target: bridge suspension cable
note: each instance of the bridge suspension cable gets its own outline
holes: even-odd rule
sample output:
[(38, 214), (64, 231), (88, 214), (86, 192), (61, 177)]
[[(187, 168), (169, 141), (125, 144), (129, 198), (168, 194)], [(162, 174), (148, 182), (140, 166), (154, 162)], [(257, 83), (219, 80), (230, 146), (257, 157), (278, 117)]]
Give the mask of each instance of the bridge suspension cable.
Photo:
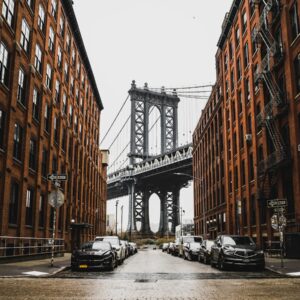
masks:
[(117, 114), (109, 128), (100, 142), (100, 146), (102, 144), (105, 139), (108, 135), (110, 131), (114, 125), (115, 123), (122, 111), (129, 98), (129, 94), (128, 94), (120, 109)]

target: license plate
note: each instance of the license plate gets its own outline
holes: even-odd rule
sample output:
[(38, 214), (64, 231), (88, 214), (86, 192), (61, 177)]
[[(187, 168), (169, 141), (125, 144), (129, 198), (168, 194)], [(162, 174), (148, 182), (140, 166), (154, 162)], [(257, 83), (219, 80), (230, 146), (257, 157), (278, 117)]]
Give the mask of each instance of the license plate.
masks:
[(250, 260), (248, 259), (244, 259), (245, 264), (246, 263), (250, 262)]
[(79, 265), (79, 268), (84, 269), (88, 268), (88, 265)]

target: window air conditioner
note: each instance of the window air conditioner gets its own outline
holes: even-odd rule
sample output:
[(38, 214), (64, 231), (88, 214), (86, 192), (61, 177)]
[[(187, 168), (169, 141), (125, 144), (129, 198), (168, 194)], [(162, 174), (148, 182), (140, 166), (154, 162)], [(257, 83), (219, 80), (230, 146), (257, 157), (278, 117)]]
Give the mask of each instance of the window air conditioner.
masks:
[(245, 139), (247, 142), (251, 142), (252, 140), (252, 134), (247, 134), (245, 135)]

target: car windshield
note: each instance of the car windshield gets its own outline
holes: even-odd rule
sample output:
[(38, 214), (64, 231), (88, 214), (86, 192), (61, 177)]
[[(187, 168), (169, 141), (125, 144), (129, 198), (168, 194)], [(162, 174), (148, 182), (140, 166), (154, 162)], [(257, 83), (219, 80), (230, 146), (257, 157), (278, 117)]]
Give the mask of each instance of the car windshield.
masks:
[(109, 237), (105, 238), (107, 237), (103, 238), (103, 241), (109, 242), (113, 245), (119, 245), (119, 242), (117, 238), (107, 238)]
[(201, 245), (200, 243), (190, 243), (190, 248), (193, 249), (199, 249)]
[(255, 245), (255, 244), (251, 238), (249, 237), (231, 236), (233, 237), (228, 236), (224, 236), (226, 237), (223, 237), (223, 244), (228, 245), (234, 245), (232, 246), (239, 245)]
[(107, 242), (94, 242), (92, 245), (92, 250), (109, 250), (111, 249), (111, 245)]
[(183, 243), (193, 243), (195, 242), (202, 243), (202, 239), (201, 237), (187, 236), (188, 237), (183, 237)]

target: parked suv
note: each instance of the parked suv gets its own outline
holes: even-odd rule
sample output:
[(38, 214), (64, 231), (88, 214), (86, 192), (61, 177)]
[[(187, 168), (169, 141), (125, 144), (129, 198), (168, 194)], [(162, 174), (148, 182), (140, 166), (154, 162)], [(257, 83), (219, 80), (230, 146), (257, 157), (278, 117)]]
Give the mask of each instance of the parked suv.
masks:
[(211, 248), (211, 265), (213, 266), (217, 265), (221, 269), (225, 269), (228, 265), (250, 266), (254, 266), (258, 269), (263, 270), (265, 266), (264, 252), (258, 249), (252, 238), (247, 236), (231, 235), (222, 235), (218, 236)]
[(202, 244), (203, 238), (202, 236), (194, 236), (188, 235), (186, 236), (181, 236), (179, 239), (179, 251), (178, 256), (183, 257), (184, 257), (184, 248), (187, 244), (188, 243), (198, 243)]
[(110, 242), (113, 248), (116, 250), (117, 254), (117, 261), (119, 265), (123, 263), (125, 259), (125, 249), (120, 240), (118, 236), (96, 236), (95, 241), (101, 241)]

